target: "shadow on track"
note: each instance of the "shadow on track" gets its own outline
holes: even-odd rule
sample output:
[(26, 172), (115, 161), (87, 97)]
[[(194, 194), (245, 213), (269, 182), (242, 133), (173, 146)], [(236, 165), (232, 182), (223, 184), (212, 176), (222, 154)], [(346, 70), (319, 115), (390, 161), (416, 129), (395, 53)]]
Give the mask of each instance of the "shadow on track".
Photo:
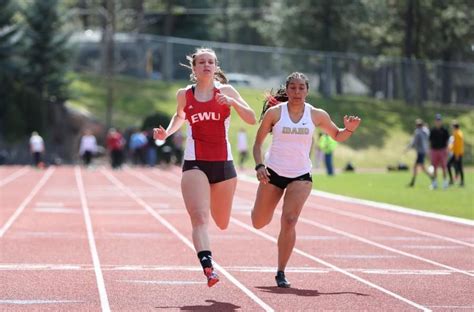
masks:
[(360, 296), (368, 296), (370, 295), (361, 293), (353, 292), (334, 292), (324, 293), (320, 292), (317, 290), (301, 289), (295, 288), (281, 288), (274, 286), (270, 287), (266, 286), (263, 286), (259, 287), (255, 287), (265, 292), (280, 294), (290, 294), (298, 296), (304, 296), (308, 297), (315, 296), (338, 295), (347, 295), (345, 294)]
[(231, 303), (224, 302), (220, 302), (213, 300), (206, 300), (204, 301), (210, 303), (210, 305), (194, 305), (178, 307), (169, 307), (171, 306), (163, 307), (154, 307), (157, 309), (179, 309), (182, 311), (236, 311), (242, 308), (241, 307), (233, 304)]

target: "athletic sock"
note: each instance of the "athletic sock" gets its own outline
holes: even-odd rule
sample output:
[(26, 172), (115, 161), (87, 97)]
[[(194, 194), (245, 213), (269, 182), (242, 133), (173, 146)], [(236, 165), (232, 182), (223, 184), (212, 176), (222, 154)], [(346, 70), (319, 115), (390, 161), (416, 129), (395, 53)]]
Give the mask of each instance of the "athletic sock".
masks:
[(208, 268), (212, 268), (212, 255), (211, 251), (205, 250), (197, 253), (197, 255), (203, 269)]

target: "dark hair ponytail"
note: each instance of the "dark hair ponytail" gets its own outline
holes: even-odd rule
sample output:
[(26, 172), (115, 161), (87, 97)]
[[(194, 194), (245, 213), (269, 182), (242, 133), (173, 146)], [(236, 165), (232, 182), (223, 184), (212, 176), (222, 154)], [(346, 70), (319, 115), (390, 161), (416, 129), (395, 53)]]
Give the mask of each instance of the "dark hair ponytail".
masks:
[(265, 93), (265, 97), (262, 110), (259, 121), (261, 122), (265, 113), (269, 108), (277, 105), (283, 102), (284, 102), (288, 101), (288, 97), (286, 93), (286, 88), (282, 85), (274, 94), (272, 90), (266, 94)]

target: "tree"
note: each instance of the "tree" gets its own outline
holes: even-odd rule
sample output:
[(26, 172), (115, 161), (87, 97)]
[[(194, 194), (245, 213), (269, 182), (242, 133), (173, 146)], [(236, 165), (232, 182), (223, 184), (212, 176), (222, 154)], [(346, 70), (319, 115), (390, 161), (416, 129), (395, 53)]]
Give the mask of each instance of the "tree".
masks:
[(6, 139), (11, 140), (15, 139), (15, 134), (19, 132), (25, 132), (25, 122), (20, 107), (15, 102), (15, 91), (18, 87), (21, 70), (21, 60), (18, 58), (20, 45), (20, 38), (17, 26), (14, 21), (14, 16), (17, 12), (17, 8), (12, 0), (0, 1), (0, 87), (0, 132), (6, 134)]
[(30, 100), (27, 111), (38, 111), (40, 114), (35, 116), (33, 126), (36, 130), (40, 131), (47, 137), (48, 129), (52, 128), (64, 121), (61, 113), (64, 109), (64, 103), (68, 96), (67, 89), (68, 83), (66, 77), (70, 55), (67, 45), (69, 38), (69, 34), (61, 32), (63, 24), (58, 9), (58, 0), (35, 0), (24, 12), (26, 27), (24, 35), (25, 46), (24, 55), (26, 62), (27, 75), (25, 78), (27, 87), (35, 94), (35, 98)]

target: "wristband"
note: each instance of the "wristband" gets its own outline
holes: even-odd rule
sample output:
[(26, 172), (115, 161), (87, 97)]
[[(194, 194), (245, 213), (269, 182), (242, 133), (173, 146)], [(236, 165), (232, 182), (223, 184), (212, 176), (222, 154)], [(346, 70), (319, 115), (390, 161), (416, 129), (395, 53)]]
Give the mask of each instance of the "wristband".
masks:
[(255, 167), (255, 171), (256, 171), (261, 168), (264, 167), (265, 167), (265, 165), (261, 163), (259, 165), (258, 163)]

